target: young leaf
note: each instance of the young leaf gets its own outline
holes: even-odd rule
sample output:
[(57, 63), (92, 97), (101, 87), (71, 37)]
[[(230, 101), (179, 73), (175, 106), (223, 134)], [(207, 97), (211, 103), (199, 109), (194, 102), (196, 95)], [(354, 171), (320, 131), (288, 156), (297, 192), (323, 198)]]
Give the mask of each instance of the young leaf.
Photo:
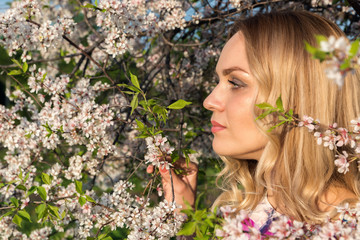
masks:
[(8, 211), (10, 212), (7, 212), (3, 215), (0, 217), (0, 221), (5, 217), (10, 215), (13, 214), (13, 211)]
[(16, 214), (13, 218), (12, 221), (13, 222), (19, 226), (20, 228), (21, 226), (22, 218)]
[(305, 40), (305, 47), (306, 51), (307, 51), (312, 55), (313, 55), (317, 52), (317, 48), (312, 46), (307, 42)]
[(45, 215), (47, 212), (46, 213), (47, 208), (46, 204), (40, 204), (40, 205), (36, 207), (35, 212), (36, 210), (38, 220), (42, 219)]
[(130, 72), (131, 81), (133, 85), (139, 89), (140, 89), (140, 87), (138, 79), (136, 75), (134, 75)]
[(86, 8), (92, 9), (90, 8), (95, 9), (96, 9), (96, 6), (93, 5), (89, 3), (81, 7)]
[(351, 58), (356, 55), (359, 49), (359, 45), (360, 39), (359, 39), (355, 40), (355, 41), (351, 43), (351, 47), (349, 51), (349, 57), (351, 57)]
[(16, 186), (16, 189), (20, 189), (21, 190), (26, 191), (27, 189), (24, 185), (20, 184), (21, 185)]
[(87, 201), (89, 202), (96, 203), (96, 201), (94, 199), (87, 195), (85, 195)]
[(19, 215), (24, 218), (26, 219), (30, 222), (32, 222), (31, 219), (30, 215), (29, 214), (29, 213), (24, 210), (20, 210), (18, 211), (18, 215)]
[(131, 116), (133, 112), (138, 106), (138, 93), (136, 93), (133, 98), (130, 105), (131, 105), (132, 109), (131, 110)]
[(172, 109), (181, 109), (188, 105), (189, 105), (193, 102), (188, 102), (184, 100), (180, 99), (178, 100), (167, 107), (167, 108)]
[(83, 194), (82, 187), (82, 182), (80, 181), (75, 180), (76, 190), (78, 193), (82, 195)]
[(11, 61), (15, 63), (19, 68), (22, 68), (22, 66), (19, 62), (19, 61), (15, 59), (11, 59)]
[(41, 178), (42, 176), (42, 181), (46, 184), (50, 185), (51, 184), (51, 180), (49, 175), (45, 173), (42, 173), (42, 174)]
[(26, 73), (28, 69), (28, 65), (25, 61), (22, 67), (24, 73)]
[(59, 219), (60, 219), (59, 210), (59, 208), (55, 206), (49, 205), (48, 206), (49, 210), (51, 214), (55, 216)]
[(31, 186), (27, 193), (27, 197), (32, 194), (37, 190), (37, 187), (35, 186)]
[(22, 71), (17, 69), (15, 70), (13, 70), (8, 73), (8, 75), (18, 75), (22, 74)]
[(196, 227), (196, 222), (188, 222), (184, 224), (182, 228), (176, 235), (178, 236), (185, 235), (183, 236), (188, 236), (192, 235), (195, 231)]
[(37, 189), (37, 191), (40, 197), (41, 197), (45, 202), (47, 198), (47, 194), (45, 188), (41, 186), (38, 186)]
[(276, 101), (276, 105), (278, 109), (280, 112), (284, 112), (283, 103), (281, 97), (281, 95)]
[(273, 109), (273, 106), (271, 104), (264, 102), (262, 103), (254, 105), (261, 109)]
[(145, 126), (144, 125), (142, 122), (136, 119), (135, 120), (137, 125), (140, 130), (143, 129), (144, 129)]
[(16, 208), (20, 206), (19, 205), (18, 199), (14, 198), (16, 197), (11, 197), (10, 200)]
[(79, 198), (79, 203), (82, 207), (86, 202), (86, 198), (82, 196), (80, 197)]

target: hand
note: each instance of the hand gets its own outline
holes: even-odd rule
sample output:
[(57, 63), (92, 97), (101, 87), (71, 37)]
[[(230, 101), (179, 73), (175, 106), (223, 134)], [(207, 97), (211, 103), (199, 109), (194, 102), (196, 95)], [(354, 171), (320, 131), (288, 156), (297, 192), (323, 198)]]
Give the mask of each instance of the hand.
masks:
[[(198, 170), (198, 166), (194, 163), (191, 162), (187, 165), (184, 158), (181, 158), (175, 162), (174, 167), (176, 169), (181, 169), (185, 172), (181, 174), (175, 174), (173, 169), (168, 170), (164, 168), (160, 167), (159, 169), (162, 179), (162, 184), (164, 192), (165, 198), (170, 204), (173, 200), (172, 189), (170, 170), (171, 172), (173, 182), (175, 201), (177, 205), (181, 205), (183, 210), (185, 207), (186, 209), (185, 200), (190, 203), (190, 205), (194, 207), (196, 195), (197, 178)], [(147, 169), (148, 174), (154, 172), (154, 166), (150, 165)]]

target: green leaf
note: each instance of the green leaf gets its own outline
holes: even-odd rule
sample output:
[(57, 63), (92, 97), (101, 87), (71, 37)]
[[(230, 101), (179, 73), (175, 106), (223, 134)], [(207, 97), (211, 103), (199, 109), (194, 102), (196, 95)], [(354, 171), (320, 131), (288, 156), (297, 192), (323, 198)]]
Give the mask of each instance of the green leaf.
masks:
[(79, 203), (82, 207), (86, 202), (86, 198), (82, 196), (80, 197), (79, 198)]
[(34, 193), (37, 189), (37, 187), (35, 186), (31, 186), (27, 193), (27, 197), (28, 196)]
[(200, 201), (204, 193), (205, 192), (203, 192), (199, 194), (196, 199), (195, 204), (195, 209), (198, 209)]
[(131, 104), (130, 104), (132, 109), (131, 110), (131, 116), (133, 112), (138, 106), (138, 93), (136, 93), (133, 98), (131, 102)]
[(194, 219), (200, 222), (201, 220), (202, 222), (203, 215), (204, 217), (206, 213), (206, 209), (202, 209), (204, 210), (197, 210), (194, 215)]
[(19, 62), (19, 61), (15, 59), (11, 59), (11, 61), (15, 63), (19, 68), (22, 68), (22, 66)]
[(15, 69), (17, 70), (13, 70), (8, 73), (8, 75), (18, 75), (22, 74), (22, 71), (20, 70)]
[(23, 173), (21, 167), (19, 167), (20, 172), (18, 176), (20, 180), (23, 180)]
[(97, 8), (98, 6), (98, 0), (94, 0), (96, 1), (94, 3)]
[(278, 109), (280, 112), (284, 112), (283, 103), (280, 95), (276, 101), (276, 105)]
[(87, 201), (94, 203), (96, 203), (96, 201), (94, 199), (87, 195), (85, 195)]
[(280, 115), (279, 117), (278, 117), (280, 121), (286, 121), (288, 120), (284, 117)]
[(17, 189), (25, 191), (28, 189), (23, 185), (21, 184), (19, 185), (17, 185), (16, 188)]
[(51, 179), (49, 175), (45, 173), (42, 173), (42, 177), (41, 175), (42, 179), (42, 181), (46, 184), (50, 185), (51, 183)]
[(83, 194), (82, 187), (82, 182), (80, 181), (75, 180), (76, 191), (81, 195)]
[(207, 217), (204, 221), (205, 223), (211, 227), (214, 227), (214, 225), (212, 221), (208, 218)]
[(144, 129), (145, 125), (140, 121), (136, 119), (135, 120), (137, 125), (140, 130), (143, 129)]
[(284, 124), (285, 123), (287, 122), (285, 121), (283, 121), (279, 123), (274, 126), (273, 126), (269, 129), (266, 131), (270, 132), (275, 129), (275, 128), (280, 126)]
[(96, 6), (93, 5), (89, 3), (87, 4), (81, 7), (84, 7), (82, 8), (96, 9)]
[(305, 41), (305, 47), (306, 51), (307, 51), (312, 55), (313, 55), (318, 51), (316, 47), (311, 46), (308, 42)]
[(320, 45), (320, 42), (324, 41), (328, 41), (328, 38), (325, 36), (321, 35), (317, 35), (315, 36), (318, 44)]
[(29, 171), (25, 176), (25, 177), (23, 181), (25, 183), (29, 177), (30, 173)]
[(269, 115), (271, 113), (275, 111), (272, 109), (266, 111), (265, 112), (258, 116), (255, 120), (257, 120), (262, 119)]
[(351, 47), (349, 51), (349, 57), (351, 57), (351, 58), (357, 54), (359, 47), (359, 45), (360, 39), (359, 39), (355, 40), (355, 41), (351, 43)]
[(273, 109), (274, 108), (271, 104), (264, 102), (262, 103), (254, 105), (261, 109)]
[(105, 236), (107, 237), (100, 239), (103, 240), (113, 240), (112, 237), (108, 236)]
[(44, 81), (47, 75), (47, 73), (45, 73), (42, 78), (41, 81), (41, 82), (45, 82)]
[(134, 75), (130, 72), (131, 81), (133, 85), (139, 89), (140, 89), (140, 87), (138, 79), (136, 75)]
[(22, 67), (24, 73), (26, 73), (28, 69), (28, 65), (25, 61)]
[(178, 236), (185, 235), (183, 236), (188, 236), (192, 235), (195, 231), (196, 227), (196, 222), (188, 222), (184, 224), (182, 228), (176, 235)]
[(325, 59), (327, 55), (327, 53), (323, 51), (318, 50), (313, 56), (315, 58), (320, 60), (321, 61), (325, 60)]
[(180, 99), (178, 100), (167, 107), (167, 108), (172, 109), (181, 109), (188, 105), (189, 105), (193, 102), (188, 102), (184, 100)]
[(0, 221), (1, 220), (5, 217), (10, 215), (14, 213), (13, 212), (12, 210), (8, 212), (7, 212), (3, 215), (0, 217)]
[(15, 215), (12, 220), (12, 222), (13, 222), (19, 226), (20, 228), (21, 226), (22, 218), (20, 216), (16, 215)]
[(22, 217), (26, 219), (30, 222), (32, 222), (31, 219), (31, 218), (28, 212), (25, 211), (27, 210), (20, 210), (16, 213)]
[(340, 66), (340, 70), (346, 70), (350, 68), (351, 67), (351, 63), (350, 60), (352, 59), (349, 58), (345, 60)]
[(140, 93), (141, 92), (140, 89), (137, 88), (133, 86), (127, 86), (127, 88), (137, 93)]
[(1, 188), (6, 185), (4, 183), (0, 183), (0, 188)]
[(15, 197), (11, 197), (10, 200), (17, 209), (19, 206), (18, 198), (17, 200)]
[(107, 236), (107, 233), (105, 233), (100, 235), (99, 235), (97, 239), (100, 240), (111, 240), (113, 239), (109, 236)]
[(42, 219), (45, 215), (47, 213), (46, 209), (47, 211), (47, 207), (46, 204), (40, 204), (40, 205), (36, 207), (35, 212), (36, 210), (38, 220)]
[(47, 195), (45, 188), (41, 186), (38, 186), (37, 189), (37, 191), (40, 197), (45, 201), (46, 201)]
[(60, 219), (59, 210), (59, 208), (55, 206), (49, 205), (48, 206), (48, 207), (50, 211), (50, 213), (53, 213), (51, 214), (55, 216), (59, 219)]

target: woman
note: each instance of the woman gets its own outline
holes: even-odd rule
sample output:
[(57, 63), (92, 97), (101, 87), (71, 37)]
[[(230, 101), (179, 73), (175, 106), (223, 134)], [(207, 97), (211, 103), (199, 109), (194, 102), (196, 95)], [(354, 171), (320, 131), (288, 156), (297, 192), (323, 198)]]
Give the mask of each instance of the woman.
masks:
[[(318, 119), (325, 126), (335, 123), (349, 129), (350, 121), (360, 115), (360, 80), (360, 73), (356, 72), (347, 76), (341, 89), (325, 76), (325, 64), (313, 59), (305, 49), (305, 41), (313, 46), (317, 45), (316, 35), (341, 37), (345, 34), (333, 23), (310, 12), (276, 12), (278, 13), (261, 14), (235, 23), (230, 33), (229, 39), (223, 49), (216, 68), (219, 81), (216, 87), (204, 102), (204, 107), (213, 112), (211, 120), (214, 137), (213, 146), (216, 153), (222, 156), (225, 166), (219, 176), (224, 178), (224, 192), (217, 199), (213, 206), (229, 205), (238, 209), (247, 209), (253, 211), (250, 216), (260, 228), (270, 217), (261, 213), (263, 205), (270, 206), (276, 213), (285, 215), (297, 220), (313, 223), (320, 223), (334, 212), (334, 207), (345, 201), (357, 200), (360, 196), (359, 177), (356, 161), (350, 164), (349, 172), (345, 174), (339, 173), (334, 164), (335, 152), (316, 144), (314, 137), (307, 129), (283, 125), (270, 132), (266, 131), (278, 121), (276, 115), (271, 115), (261, 120), (254, 119), (262, 113), (254, 104), (265, 102), (275, 105), (276, 99), (281, 96), (285, 110), (291, 109), (299, 116), (307, 115)], [(183, 199), (194, 203), (196, 183), (196, 166), (189, 165), (190, 174), (181, 178), (173, 173), (175, 201), (183, 206)], [(165, 169), (162, 174), (166, 198), (171, 202), (172, 196), (170, 173)], [(243, 185), (243, 190), (239, 190), (239, 184)]]

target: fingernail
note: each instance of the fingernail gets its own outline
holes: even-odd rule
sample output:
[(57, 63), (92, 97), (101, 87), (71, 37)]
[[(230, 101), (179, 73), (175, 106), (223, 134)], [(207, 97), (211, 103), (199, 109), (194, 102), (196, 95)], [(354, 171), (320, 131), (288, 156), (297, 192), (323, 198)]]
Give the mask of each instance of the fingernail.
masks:
[(160, 166), (159, 168), (160, 172), (164, 173), (168, 172), (168, 171), (165, 166)]

